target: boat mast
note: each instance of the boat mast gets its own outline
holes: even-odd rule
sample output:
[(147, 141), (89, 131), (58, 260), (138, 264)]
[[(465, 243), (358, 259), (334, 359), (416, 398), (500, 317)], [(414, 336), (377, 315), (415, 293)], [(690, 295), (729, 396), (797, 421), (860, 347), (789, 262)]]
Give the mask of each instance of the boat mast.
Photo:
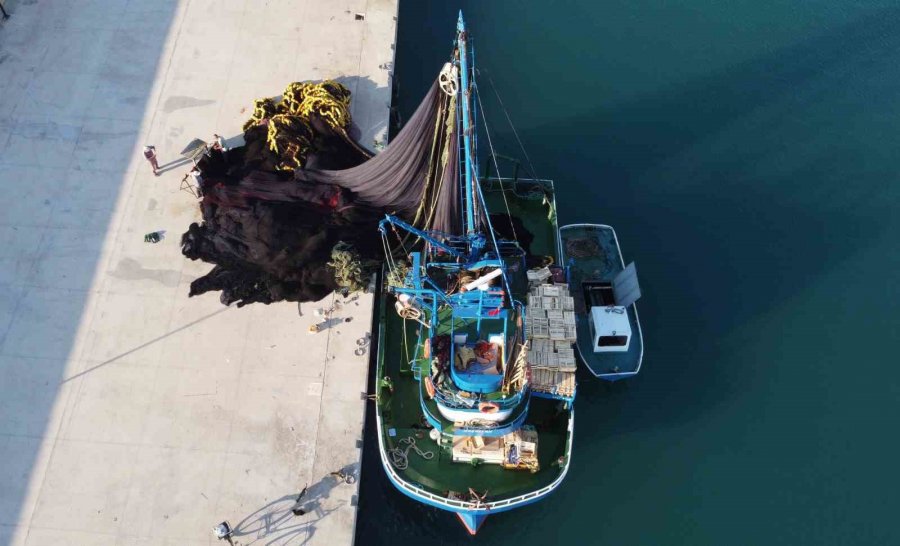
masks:
[(458, 44), (461, 79), (461, 85), (459, 91), (459, 100), (462, 105), (463, 139), (465, 175), (466, 215), (466, 233), (471, 234), (476, 233), (475, 216), (474, 208), (478, 198), (472, 177), (473, 169), (471, 154), (471, 118), (469, 98), (469, 80), (465, 23), (463, 19), (462, 11), (460, 9), (457, 27), (457, 40)]
[[(495, 233), (477, 181), (477, 175), (472, 153), (474, 132), (470, 101), (470, 76), (474, 79), (474, 71), (470, 74), (468, 65), (467, 36), (462, 11), (460, 9), (457, 27), (457, 37), (461, 79), (461, 84), (458, 91), (459, 99), (462, 104), (463, 131), (462, 131), (464, 154), (467, 233), (469, 241), (470, 260), (480, 256), (487, 240), (485, 236), (478, 232), (478, 227), (475, 222), (475, 205), (481, 203), (484, 221), (498, 259), (501, 263), (500, 267), (506, 292), (511, 297), (510, 287), (506, 269), (503, 265)], [(472, 60), (474, 66), (474, 50)]]

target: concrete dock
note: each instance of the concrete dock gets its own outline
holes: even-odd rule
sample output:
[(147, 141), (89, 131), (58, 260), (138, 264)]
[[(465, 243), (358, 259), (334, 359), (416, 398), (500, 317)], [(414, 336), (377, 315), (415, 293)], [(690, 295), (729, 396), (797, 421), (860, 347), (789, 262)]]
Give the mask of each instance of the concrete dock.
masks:
[[(189, 166), (177, 155), (191, 139), (221, 134), (235, 145), (255, 98), (278, 95), (290, 81), (338, 78), (353, 91), (353, 116), (361, 144), (371, 148), (387, 131), (398, 0), (6, 0), (11, 19), (0, 23), (0, 186), (4, 194), (0, 223), (0, 545), (220, 545), (210, 530), (223, 519), (230, 522), (239, 545), (352, 544), (359, 482), (346, 484), (328, 474), (340, 469), (358, 478), (368, 362), (365, 340), (371, 326), (372, 296), (345, 302), (333, 316), (352, 319), (315, 335), (307, 332), (317, 309), (333, 306), (334, 296), (316, 304), (222, 307), (216, 293), (188, 299), (188, 285), (212, 267), (180, 256), (179, 236), (199, 215), (196, 198), (178, 187)], [(164, 173), (156, 178), (139, 151), (146, 144), (155, 144)], [(308, 484), (301, 517), (290, 512), (299, 493)], [(165, 230), (161, 243), (145, 244), (144, 233)]]

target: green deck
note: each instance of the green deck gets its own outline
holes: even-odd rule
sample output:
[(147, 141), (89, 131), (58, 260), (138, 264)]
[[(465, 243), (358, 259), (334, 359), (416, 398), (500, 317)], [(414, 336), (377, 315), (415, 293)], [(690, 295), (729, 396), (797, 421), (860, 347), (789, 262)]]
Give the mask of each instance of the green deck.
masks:
[[(531, 247), (531, 253), (536, 256), (552, 256), (554, 260), (558, 260), (558, 236), (555, 199), (551, 189), (547, 197), (550, 204), (546, 204), (542, 198), (531, 199), (521, 197), (510, 188), (512, 180), (493, 181), (483, 184), (485, 200), (489, 209), (492, 213), (505, 213), (508, 205), (510, 215), (520, 218), (534, 238)], [(526, 183), (518, 182), (519, 188)], [(526, 193), (520, 190), (520, 194)]]
[[(441, 448), (429, 438), (422, 411), (420, 393), (423, 387), (410, 371), (409, 360), (416, 357), (420, 325), (410, 320), (406, 325), (405, 337), (403, 321), (393, 311), (391, 296), (383, 293), (380, 304), (383, 333), (379, 343), (378, 378), (389, 377), (393, 385), (393, 393), (379, 388), (378, 416), (382, 421), (383, 439), (386, 450), (397, 447), (400, 439), (414, 437), (419, 448), (435, 453), (434, 459), (427, 460), (410, 451), (408, 468), (398, 472), (401, 478), (439, 495), (444, 495), (449, 491), (465, 492), (470, 488), (477, 491), (489, 491), (488, 500), (497, 500), (529, 493), (551, 484), (561, 473), (560, 459), (567, 456), (567, 429), (570, 411), (561, 407), (559, 402), (532, 397), (525, 423), (534, 426), (538, 433), (538, 456), (541, 470), (534, 472), (502, 469), (499, 465), (485, 464), (474, 466), (468, 463), (452, 463), (450, 447)], [(531, 247), (532, 254), (557, 257), (557, 237), (555, 207), (545, 204), (541, 198), (534, 199), (524, 198), (507, 189), (505, 203), (497, 182), (493, 191), (485, 185), (485, 197), (492, 212), (505, 212), (507, 202), (511, 214), (520, 218), (534, 238)], [(441, 418), (435, 403), (425, 397), (429, 412), (441, 419), (451, 432), (453, 425)], [(520, 301), (526, 296), (514, 285), (513, 290)], [(548, 202), (553, 203), (551, 184)]]

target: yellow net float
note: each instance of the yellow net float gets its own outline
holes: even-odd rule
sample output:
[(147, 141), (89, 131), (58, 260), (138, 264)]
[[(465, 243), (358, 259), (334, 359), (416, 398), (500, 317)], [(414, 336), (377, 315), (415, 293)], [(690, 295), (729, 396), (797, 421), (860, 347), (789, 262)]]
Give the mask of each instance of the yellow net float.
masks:
[(263, 121), (267, 121), (267, 147), (278, 156), (276, 169), (290, 171), (303, 167), (307, 156), (311, 150), (314, 133), (310, 121), (310, 115), (315, 114), (337, 132), (345, 132), (351, 125), (350, 104), (350, 91), (343, 85), (330, 79), (317, 84), (309, 82), (293, 82), (286, 87), (279, 102), (269, 98), (255, 99), (252, 117), (243, 126), (244, 132), (258, 125)]

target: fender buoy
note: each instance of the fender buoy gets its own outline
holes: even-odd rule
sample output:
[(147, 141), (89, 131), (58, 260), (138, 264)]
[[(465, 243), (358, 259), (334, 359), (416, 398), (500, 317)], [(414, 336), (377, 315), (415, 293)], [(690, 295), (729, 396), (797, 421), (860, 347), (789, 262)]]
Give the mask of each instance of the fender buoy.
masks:
[(422, 351), (424, 360), (425, 359), (430, 359), (431, 357), (431, 347), (430, 338), (424, 341)]
[(433, 383), (430, 377), (424, 377), (424, 385), (427, 393), (430, 399), (433, 399), (435, 395), (435, 388)]
[(500, 408), (496, 403), (490, 402), (481, 402), (479, 405), (479, 412), (487, 414), (492, 414), (498, 412)]

